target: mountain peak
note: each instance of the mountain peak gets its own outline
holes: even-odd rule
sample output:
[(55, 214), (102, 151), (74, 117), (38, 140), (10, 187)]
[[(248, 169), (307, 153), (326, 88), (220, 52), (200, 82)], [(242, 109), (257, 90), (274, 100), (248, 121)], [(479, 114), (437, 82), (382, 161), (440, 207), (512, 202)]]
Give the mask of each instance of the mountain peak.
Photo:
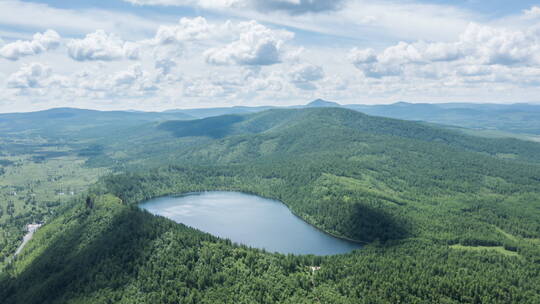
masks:
[(306, 107), (340, 107), (340, 104), (339, 104), (335, 102), (328, 101), (321, 99), (317, 99), (307, 104)]

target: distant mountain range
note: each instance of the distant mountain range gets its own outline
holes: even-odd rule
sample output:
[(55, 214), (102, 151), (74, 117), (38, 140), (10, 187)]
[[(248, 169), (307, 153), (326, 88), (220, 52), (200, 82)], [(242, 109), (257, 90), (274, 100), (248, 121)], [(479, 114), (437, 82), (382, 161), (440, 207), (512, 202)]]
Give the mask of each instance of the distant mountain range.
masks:
[(448, 126), (488, 131), (505, 132), (525, 134), (540, 135), (540, 105), (524, 104), (508, 104), (443, 103), (439, 104), (398, 102), (393, 104), (383, 105), (370, 105), (354, 104), (342, 105), (338, 103), (321, 99), (317, 99), (304, 105), (283, 107), (271, 106), (258, 106), (254, 107), (242, 106), (189, 109), (177, 109), (160, 112), (116, 111), (101, 111), (66, 108), (57, 108), (39, 112), (0, 114), (0, 132), (17, 132), (21, 130), (49, 130), (54, 129), (56, 133), (61, 133), (63, 125), (69, 124), (72, 129), (74, 121), (84, 130), (95, 128), (105, 128), (137, 125), (141, 122), (155, 122), (171, 120), (182, 120), (199, 119), (223, 115), (258, 113), (269, 109), (284, 108), (307, 108), (338, 107), (350, 109), (370, 115), (439, 124)]
[(439, 124), (450, 126), (475, 129), (540, 135), (540, 105), (536, 105), (520, 103), (514, 104), (487, 104), (465, 103), (444, 103), (440, 104), (400, 102), (386, 105), (372, 105), (352, 104), (342, 105), (338, 103), (321, 99), (317, 99), (305, 105), (282, 107), (263, 106), (257, 107), (240, 107), (197, 109), (178, 110), (166, 111), (167, 112), (181, 113), (198, 118), (229, 114), (242, 114), (258, 112), (274, 108), (302, 108), (325, 107), (340, 107), (355, 110), (370, 115)]

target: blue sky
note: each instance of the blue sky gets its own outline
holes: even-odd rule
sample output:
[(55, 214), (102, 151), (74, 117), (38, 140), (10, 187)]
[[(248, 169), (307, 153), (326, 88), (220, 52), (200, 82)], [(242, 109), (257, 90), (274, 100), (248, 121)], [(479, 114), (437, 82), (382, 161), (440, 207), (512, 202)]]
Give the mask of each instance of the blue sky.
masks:
[[(139, 14), (145, 14), (149, 12), (153, 12), (161, 14), (184, 14), (193, 15), (197, 14), (197, 9), (186, 5), (177, 7), (171, 6), (138, 6), (119, 0), (97, 0), (77, 1), (51, 0), (45, 1), (33, 0), (24, 2), (44, 3), (53, 7), (73, 9), (94, 8), (98, 7), (103, 9), (128, 11)], [(511, 14), (516, 14), (535, 5), (538, 5), (538, 1), (530, 0), (511, 1), (505, 0), (491, 0), (489, 1), (481, 0), (422, 0), (420, 1), (394, 1), (404, 3), (419, 3), (439, 5), (446, 5), (453, 6), (485, 14), (488, 16), (498, 17)]]
[(488, 0), (490, 1), (482, 0), (421, 0), (422, 3), (434, 4), (451, 5), (479, 12), (491, 16), (502, 16), (512, 14), (518, 14), (522, 11), (538, 4), (538, 1), (528, 0), (513, 1), (505, 0)]
[(283, 105), (303, 103), (319, 97), (343, 103), (389, 103), (401, 100), (416, 102), (538, 102), (540, 77), (540, 1), (417, 0), (403, 1), (325, 0), (132, 0), (44, 1), (0, 0), (0, 112), (27, 111), (62, 106), (108, 109), (161, 110), (175, 108), (270, 104)]

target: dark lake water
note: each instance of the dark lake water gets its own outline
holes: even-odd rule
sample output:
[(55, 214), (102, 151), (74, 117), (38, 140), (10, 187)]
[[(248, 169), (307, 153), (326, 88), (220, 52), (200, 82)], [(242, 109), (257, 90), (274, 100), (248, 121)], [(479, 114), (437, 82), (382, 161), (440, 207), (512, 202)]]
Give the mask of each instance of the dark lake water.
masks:
[(169, 196), (153, 199), (141, 204), (140, 207), (156, 215), (160, 215), (219, 237), (229, 239), (234, 242), (274, 252), (300, 254), (330, 255), (346, 253), (361, 247), (359, 244), (333, 237), (315, 228), (296, 216), (281, 202), (243, 193), (233, 192), (212, 191), (212, 192), (191, 193), (180, 196)]

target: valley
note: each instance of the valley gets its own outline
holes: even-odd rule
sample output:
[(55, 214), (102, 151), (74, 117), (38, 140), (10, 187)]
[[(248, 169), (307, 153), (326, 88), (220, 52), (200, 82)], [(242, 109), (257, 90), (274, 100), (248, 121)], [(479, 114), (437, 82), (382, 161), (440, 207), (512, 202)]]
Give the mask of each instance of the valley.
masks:
[[(6, 221), (23, 236), (24, 225), (33, 220), (46, 221), (13, 262), (5, 264), (0, 277), (0, 297), (7, 303), (41, 303), (130, 302), (137, 298), (143, 302), (174, 303), (181, 300), (186, 303), (312, 303), (316, 301), (331, 303), (475, 303), (535, 303), (538, 299), (540, 248), (535, 240), (540, 238), (540, 144), (513, 138), (492, 138), (471, 136), (442, 126), (370, 116), (352, 110), (332, 107), (273, 109), (255, 113), (226, 115), (192, 120), (141, 121), (135, 125), (117, 126), (120, 132), (100, 132), (101, 136), (89, 138), (74, 132), (68, 155), (57, 156), (42, 163), (23, 163), (36, 178), (50, 166), (72, 172), (52, 183), (58, 188), (43, 186), (63, 200), (46, 210), (48, 215), (37, 212), (21, 218), (21, 222)], [(330, 256), (280, 254), (247, 246), (203, 232), (141, 210), (138, 204), (163, 196), (202, 191), (235, 191), (279, 201), (304, 221), (330, 234), (363, 243), (361, 250)], [(16, 239), (5, 250), (9, 255), (19, 244)], [(294, 229), (285, 227), (286, 233), (294, 234)], [(76, 188), (74, 196), (64, 194)], [(15, 160), (13, 153), (3, 158)]]
[(0, 304), (540, 304), (540, 1), (344, 0), (0, 0)]

